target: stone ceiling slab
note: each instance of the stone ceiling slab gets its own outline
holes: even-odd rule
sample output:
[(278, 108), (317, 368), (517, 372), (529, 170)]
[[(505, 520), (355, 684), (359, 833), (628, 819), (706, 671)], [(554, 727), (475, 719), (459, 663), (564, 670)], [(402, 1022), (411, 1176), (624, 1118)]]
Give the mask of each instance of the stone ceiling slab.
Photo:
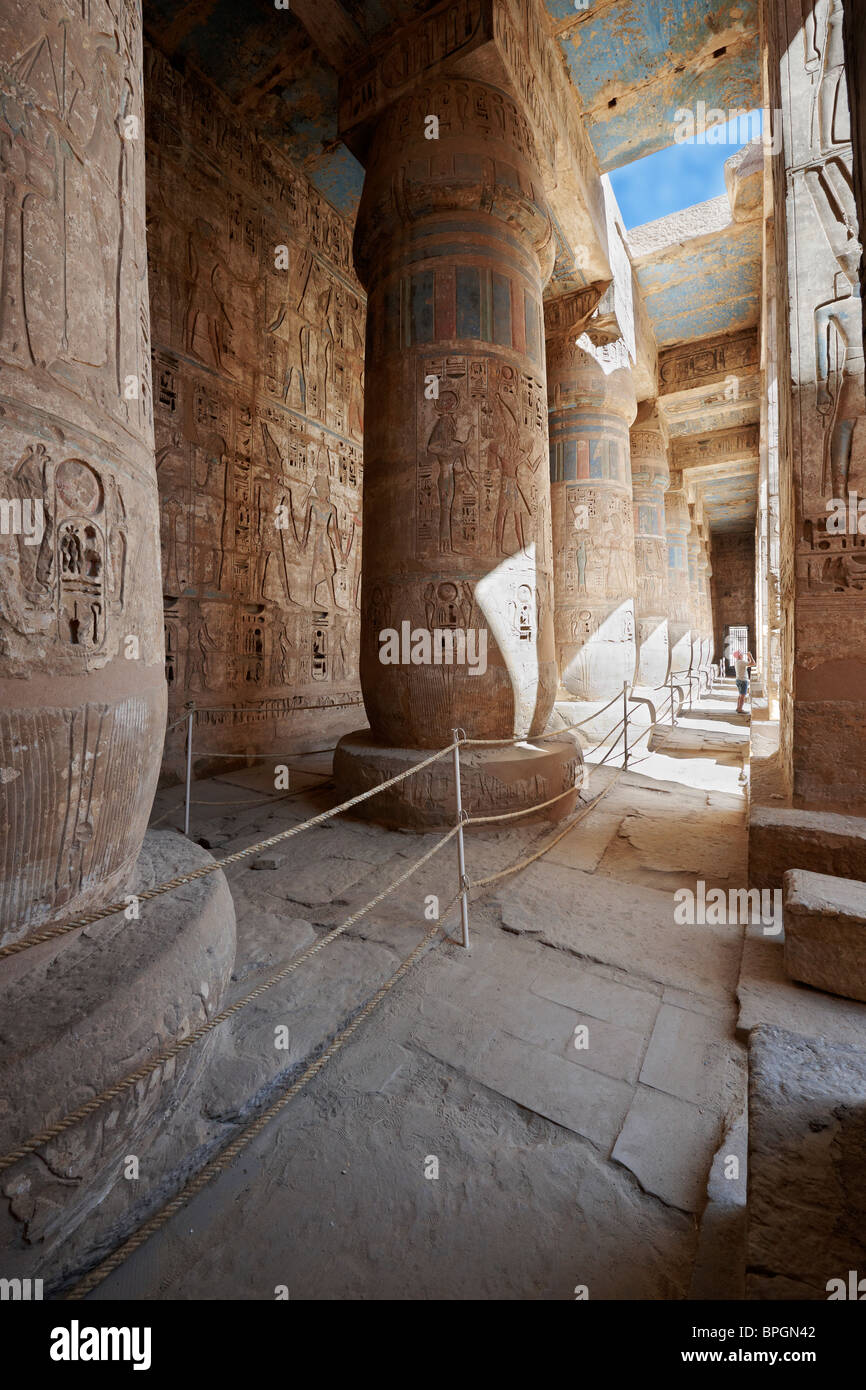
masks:
[(744, 428), (730, 428), (673, 440), (671, 466), (682, 470), (692, 492), (700, 501), (712, 531), (751, 529), (756, 515), (759, 463), (759, 426), (755, 424)]
[[(276, 10), (271, 0), (245, 0), (242, 14), (235, 0), (146, 0), (144, 7), (145, 31), (150, 42), (178, 67), (189, 66), (219, 88), (246, 118), (254, 120), (260, 135), (285, 153), (344, 214), (354, 216), (363, 181), (363, 169), (337, 138), (337, 69), (308, 34), (299, 14), (312, 0), (296, 0), (289, 10)], [(320, 27), (331, 36), (330, 59), (346, 55), (356, 28), (335, 0), (320, 0), (319, 8), (328, 22)]]
[[(721, 223), (721, 202), (727, 203), (726, 196), (660, 220), (647, 229), (634, 229), (629, 235), (637, 278), (660, 348), (725, 332), (732, 333), (755, 326), (759, 322), (761, 283), (761, 221), (738, 222), (731, 219), (729, 203), (727, 221)], [(664, 243), (665, 222), (674, 240)], [(643, 245), (652, 245), (656, 248), (643, 255), (639, 254)]]
[(695, 109), (699, 100), (708, 108), (753, 110), (761, 104), (758, 53), (757, 0), (622, 0), (594, 0), (588, 12), (576, 12), (573, 0), (545, 0), (547, 12), (560, 42), (603, 171), (610, 171), (675, 143), (676, 114), (681, 108)]

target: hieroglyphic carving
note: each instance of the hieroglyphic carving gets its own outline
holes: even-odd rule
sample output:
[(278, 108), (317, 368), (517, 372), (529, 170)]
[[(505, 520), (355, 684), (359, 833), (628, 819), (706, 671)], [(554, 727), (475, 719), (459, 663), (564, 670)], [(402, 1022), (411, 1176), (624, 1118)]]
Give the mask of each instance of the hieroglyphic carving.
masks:
[(157, 776), (165, 694), (157, 556), (157, 509), (154, 477), (141, 97), (140, 6), (125, 0), (95, 0), (82, 6), (47, 0), (43, 4), (7, 6), (0, 18), (0, 183), (3, 234), (0, 247), (0, 381), (3, 427), (0, 443), (0, 491), (5, 511), (35, 508), (41, 525), (27, 536), (5, 516), (0, 535), (0, 675), (21, 688), (0, 711), (4, 821), (14, 832), (0, 838), (0, 939), (25, 933), (65, 909), (85, 911), (108, 899), (126, 878), (139, 852)]
[(302, 704), (322, 702), (321, 687), (356, 682), (362, 469), (364, 294), (349, 270), (350, 229), (300, 173), (241, 124), (212, 92), (174, 74), (158, 54), (148, 51), (150, 168), (148, 225), (153, 306), (157, 455), (162, 513), (163, 585), (173, 616), (170, 680), (173, 701), (230, 702), (266, 699), (278, 720), (295, 706), (273, 697), (288, 688), (308, 695)]
[(633, 527), (632, 499), (619, 490), (570, 485), (566, 489), (566, 513), (574, 516), (574, 524), (562, 532), (554, 556), (558, 594), (564, 599), (584, 594), (596, 600), (610, 600), (633, 597), (633, 571), (629, 543)]
[(340, 88), (339, 121), (341, 137), (350, 143), (353, 131), (367, 121), (381, 115), (382, 111), (418, 78), (435, 72), (442, 63), (467, 52), (488, 40), (491, 32), (491, 0), (449, 0), (446, 4), (403, 28), (384, 51), (355, 68), (343, 80)]
[(663, 394), (700, 388), (724, 379), (728, 374), (757, 369), (760, 363), (760, 354), (757, 331), (750, 328), (741, 332), (710, 338), (690, 346), (666, 349), (659, 352), (659, 393)]
[(690, 625), (693, 620), (688, 562), (688, 542), (690, 523), (688, 500), (683, 485), (682, 473), (678, 470), (671, 470), (670, 483), (664, 499), (668, 570), (667, 574), (668, 614), (670, 622), (682, 625)]
[[(799, 400), (793, 449), (800, 507), (797, 529), (797, 572), (804, 591), (818, 601), (842, 594), (861, 604), (866, 593), (866, 556), (861, 535), (826, 531), (828, 500), (866, 492), (866, 405), (860, 288), (861, 243), (853, 185), (853, 159), (843, 40), (843, 6), (840, 0), (823, 0), (803, 11), (800, 41), (792, 50), (791, 83), (797, 89), (796, 118), (792, 124), (792, 148), (786, 153), (792, 166), (788, 214), (805, 228), (795, 245), (796, 259), (789, 272), (795, 283), (795, 315), (791, 325), (802, 370), (794, 384)], [(819, 617), (828, 640), (837, 641), (840, 649), (850, 647), (851, 633), (828, 623)]]
[[(539, 473), (547, 454), (545, 386), (532, 375), (506, 363), (479, 354), (424, 359), (420, 366), (418, 439), (425, 445), (418, 452), (416, 530), (418, 553), (509, 554), (524, 550), (534, 537), (539, 495)], [(425, 399), (424, 383), (433, 377), (438, 381), (438, 397)], [(544, 526), (539, 538), (543, 546)]]
[(673, 443), (673, 455), (675, 466), (679, 468), (717, 461), (731, 462), (757, 456), (759, 445), (759, 426), (752, 425), (718, 430), (706, 435), (676, 438)]

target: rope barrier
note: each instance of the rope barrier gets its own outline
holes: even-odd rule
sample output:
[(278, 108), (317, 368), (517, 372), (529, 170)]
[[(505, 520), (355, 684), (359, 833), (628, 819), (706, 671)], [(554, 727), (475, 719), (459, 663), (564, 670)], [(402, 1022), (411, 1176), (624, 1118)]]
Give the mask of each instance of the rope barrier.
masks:
[[(293, 799), (308, 792), (319, 792), (324, 790), (328, 787), (332, 774), (306, 774), (302, 774), (308, 777), (312, 775), (325, 778), (317, 787), (306, 786), (276, 796), (264, 792), (260, 793), (258, 799), (249, 801), (226, 801), (222, 802), (200, 801), (193, 801), (193, 805), (218, 809), (224, 806), (251, 806), (255, 805), (264, 808), (286, 799)], [(148, 830), (154, 829), (175, 812), (183, 809), (185, 802), (178, 802), (149, 823)], [(264, 801), (260, 800), (264, 796), (269, 796), (270, 800)]]
[(515, 736), (510, 739), (469, 739), (461, 740), (461, 747), (480, 746), (510, 746), (523, 742), (537, 742), (547, 739), (555, 738), (565, 733), (589, 724), (612, 705), (623, 698), (619, 693), (602, 707), (586, 718), (550, 732), (537, 735), (523, 735)]
[[(561, 829), (548, 839), (540, 849), (509, 867), (494, 874), (470, 882), (470, 888), (484, 888), (530, 865), (552, 849), (568, 834), (602, 801), (618, 782), (623, 773), (630, 770), (624, 766), (616, 769), (608, 785), (590, 802), (584, 805), (580, 811)], [(647, 732), (661, 724), (662, 720), (657, 720), (647, 727)]]
[[(224, 712), (246, 714), (263, 712), (255, 706), (245, 707), (236, 705), (228, 706), (201, 706), (191, 702), (190, 706), (181, 718), (185, 721), (190, 713), (201, 714)], [(297, 705), (283, 712), (283, 715), (270, 715), (267, 717), (274, 718), (300, 711), (327, 711), (340, 708), (357, 708), (363, 704), (363, 700), (338, 702), (328, 705)]]
[(281, 760), (286, 763), (291, 759), (314, 756), (318, 754), (332, 752), (336, 750), (336, 745), (323, 749), (312, 750), (284, 755), (273, 753), (263, 753), (259, 754), (243, 751), (232, 753), (222, 753), (204, 752), (195, 754), (196, 760), (203, 759), (252, 759), (256, 760), (269, 759)]
[[(152, 1216), (127, 1240), (74, 1286), (66, 1298), (82, 1300), (216, 1176), (223, 1172), (283, 1108), (323, 1069), (430, 945), (453, 907), (472, 889), (483, 889), (533, 864), (570, 833), (605, 798), (627, 770), (627, 757), (598, 796), (588, 803), (536, 851), (503, 870), (471, 882), (462, 872), (460, 886), (436, 922), (388, 979), (293, 1084), (284, 1089), (278, 1099), (211, 1160), (163, 1208)], [(0, 1158), (1, 1172), (150, 1076), (295, 971), (409, 879), (456, 835), (462, 836), (464, 824), (483, 824), (513, 819), (542, 809), (575, 792), (574, 786), (539, 804), (497, 816), (469, 817), (460, 810), (459, 787), (457, 823), (405, 871), (376, 896), (242, 998), (120, 1080)], [(415, 766), (338, 806), (243, 850), (137, 895), (140, 901), (149, 899), (222, 868), (339, 814), (453, 752), (459, 777), (459, 747), (473, 744), (490, 746), (501, 741), (466, 740), (457, 730), (452, 743)], [(114, 914), (126, 907), (126, 900), (61, 927), (0, 950), (0, 956), (14, 953)], [(626, 693), (626, 713), (590, 752), (595, 751), (621, 724), (625, 733), (629, 724)], [(659, 717), (646, 727), (647, 736), (663, 721)], [(619, 742), (618, 738), (598, 765), (602, 766)]]
[(158, 1054), (148, 1062), (96, 1095), (54, 1124), (45, 1128), (0, 1157), (0, 1172), (60, 1135), (139, 1082), (147, 1079), (165, 1063), (189, 1048), (256, 999), (292, 974), (303, 964), (342, 934), (411, 877), (458, 833), (459, 827), (455, 826), (384, 890), (340, 924), (315, 942), (297, 957), (243, 997)]
[[(153, 899), (167, 892), (227, 867), (264, 848), (268, 848), (331, 818), (400, 782), (450, 753), (457, 744), (452, 743), (403, 772), (397, 774), (341, 804), (286, 830), (220, 860), (216, 860), (135, 895), (139, 903)], [(0, 948), (0, 959), (29, 949), (126, 910), (130, 901), (126, 898), (83, 916), (73, 921)]]
[(390, 991), (405, 975), (440, 930), (442, 922), (461, 895), (459, 891), (447, 906), (440, 918), (373, 996), (338, 1034), (320, 1056), (307, 1067), (299, 1079), (285, 1089), (275, 1102), (197, 1173), (172, 1200), (150, 1218), (129, 1239), (78, 1282), (66, 1296), (69, 1301), (81, 1300), (101, 1283), (153, 1234), (161, 1228), (214, 1178), (224, 1171), (234, 1160), (331, 1060), (360, 1026), (378, 1007)]

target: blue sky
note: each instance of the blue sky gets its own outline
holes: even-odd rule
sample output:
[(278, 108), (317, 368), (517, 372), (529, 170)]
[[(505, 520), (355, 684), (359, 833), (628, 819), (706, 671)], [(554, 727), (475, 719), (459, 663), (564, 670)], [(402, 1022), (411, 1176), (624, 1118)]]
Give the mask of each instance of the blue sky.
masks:
[(718, 196), (725, 192), (724, 162), (744, 144), (740, 136), (758, 132), (762, 123), (756, 114), (753, 124), (731, 122), (724, 128), (727, 144), (681, 142), (610, 173), (610, 179), (627, 229), (637, 226)]

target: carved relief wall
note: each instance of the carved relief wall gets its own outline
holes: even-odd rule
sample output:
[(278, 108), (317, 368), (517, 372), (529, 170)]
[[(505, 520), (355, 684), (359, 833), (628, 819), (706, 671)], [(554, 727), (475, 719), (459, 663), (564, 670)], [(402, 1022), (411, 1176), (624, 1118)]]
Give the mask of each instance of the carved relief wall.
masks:
[[(866, 538), (855, 529), (827, 531), (828, 502), (855, 492), (866, 496), (866, 407), (860, 287), (861, 247), (853, 185), (853, 153), (844, 60), (842, 0), (776, 0), (769, 8), (771, 99), (775, 83), (783, 115), (783, 148), (773, 172), (778, 199), (784, 197), (783, 278), (788, 294), (786, 326), (790, 335), (791, 389), (784, 402), (780, 434), (782, 458), (790, 457), (796, 504), (796, 558), (792, 710), (782, 712), (794, 720), (782, 741), (792, 756), (795, 795), (841, 806), (861, 803), (866, 770), (864, 678), (866, 674)], [(784, 333), (780, 332), (779, 361), (787, 361)]]
[[(191, 76), (181, 77), (160, 54), (146, 49), (149, 248), (156, 452), (161, 508), (162, 564), (170, 719), (189, 700), (199, 705), (197, 750), (272, 749), (305, 732), (320, 734), (360, 702), (357, 672), (361, 530), (364, 296), (351, 267), (351, 232), (339, 215), (279, 153), (260, 142), (215, 93)], [(177, 731), (169, 750), (176, 766), (183, 731)]]
[(718, 658), (725, 654), (724, 636), (729, 625), (747, 626), (752, 651), (755, 655), (755, 538), (752, 532), (717, 532), (713, 541), (712, 603), (715, 635), (715, 651)]

